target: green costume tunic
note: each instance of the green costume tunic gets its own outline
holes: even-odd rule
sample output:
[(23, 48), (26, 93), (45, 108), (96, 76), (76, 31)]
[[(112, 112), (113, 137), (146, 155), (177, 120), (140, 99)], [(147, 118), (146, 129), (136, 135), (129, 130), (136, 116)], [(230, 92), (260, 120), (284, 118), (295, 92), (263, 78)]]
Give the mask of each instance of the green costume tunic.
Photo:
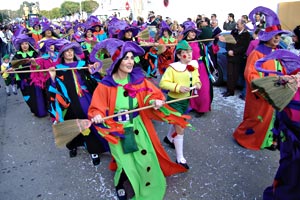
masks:
[[(149, 136), (146, 129), (140, 116), (134, 117), (131, 124), (130, 120), (121, 122), (124, 124), (124, 128), (129, 127), (133, 127), (134, 133), (134, 137), (137, 144), (138, 150), (134, 152), (130, 153), (124, 154), (121, 143), (115, 144), (109, 143), (110, 148), (111, 152), (117, 163), (118, 168), (117, 168), (114, 180), (115, 185), (117, 185), (122, 171), (123, 169), (126, 174), (134, 190), (135, 195), (132, 199), (143, 200), (160, 200), (164, 197), (166, 189), (166, 180), (164, 175), (160, 167), (156, 154)], [(129, 105), (129, 97), (123, 96), (125, 89), (121, 86), (118, 88), (116, 104), (115, 108), (115, 112), (119, 112), (121, 110), (130, 110)], [(119, 85), (124, 85), (129, 82), (127, 79), (116, 81)], [(133, 98), (133, 108), (138, 107), (137, 100), (136, 98)]]

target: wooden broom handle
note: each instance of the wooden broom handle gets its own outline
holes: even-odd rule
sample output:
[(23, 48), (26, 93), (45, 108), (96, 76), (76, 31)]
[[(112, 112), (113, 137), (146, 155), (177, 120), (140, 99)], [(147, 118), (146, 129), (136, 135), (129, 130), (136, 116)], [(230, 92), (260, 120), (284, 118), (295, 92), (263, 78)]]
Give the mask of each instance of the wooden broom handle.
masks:
[(86, 67), (76, 68), (63, 68), (55, 69), (57, 68), (53, 69), (48, 69), (32, 70), (28, 70), (12, 71), (8, 71), (5, 73), (13, 73), (15, 74), (20, 73), (24, 73), (39, 72), (47, 72), (53, 70), (57, 71), (70, 70), (77, 70), (84, 69), (88, 69), (87, 65)]
[[(189, 43), (197, 42), (212, 41), (216, 39), (214, 38), (210, 38), (208, 39), (197, 40), (191, 41), (186, 41)], [(157, 43), (146, 43), (148, 42), (144, 43), (143, 45), (143, 43), (138, 46), (153, 46)], [(158, 43), (158, 45), (173, 46), (175, 46), (179, 43), (167, 44), (162, 44)]]
[[(151, 105), (150, 105), (139, 108), (127, 111), (104, 117), (101, 119), (105, 120), (120, 116), (127, 114), (129, 114), (135, 112), (141, 111), (147, 109), (152, 108), (156, 105), (153, 104)], [(176, 102), (189, 99), (194, 98), (199, 96), (197, 95), (192, 95), (192, 96), (176, 99), (168, 101), (165, 102), (165, 104), (175, 103)]]

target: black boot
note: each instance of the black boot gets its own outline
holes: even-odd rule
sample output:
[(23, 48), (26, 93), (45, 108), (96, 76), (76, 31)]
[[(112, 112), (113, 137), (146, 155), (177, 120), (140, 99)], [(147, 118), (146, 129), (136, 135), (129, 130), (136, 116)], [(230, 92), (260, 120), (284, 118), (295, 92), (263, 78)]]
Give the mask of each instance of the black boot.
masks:
[(91, 154), (92, 161), (94, 166), (96, 166), (100, 164), (100, 158), (98, 154)]
[(69, 155), (72, 159), (72, 157), (76, 157), (77, 153), (77, 148), (76, 148), (69, 150)]

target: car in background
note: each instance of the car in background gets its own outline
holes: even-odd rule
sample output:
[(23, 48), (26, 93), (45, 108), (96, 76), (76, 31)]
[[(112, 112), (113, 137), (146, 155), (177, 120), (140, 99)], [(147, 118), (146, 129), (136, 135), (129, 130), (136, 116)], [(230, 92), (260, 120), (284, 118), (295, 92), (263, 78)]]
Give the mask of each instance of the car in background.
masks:
[[(217, 65), (211, 68), (211, 73), (215, 80), (213, 84), (215, 86), (223, 86), (227, 81), (227, 58), (226, 43), (224, 42), (218, 41), (219, 50), (217, 54)], [(279, 46), (282, 49), (288, 49), (291, 43), (291, 35), (285, 34), (287, 35), (282, 35), (281, 40)], [(237, 86), (243, 88), (244, 86), (244, 70), (240, 70), (239, 79), (238, 77)], [(230, 32), (222, 32), (221, 35), (228, 34), (230, 34)], [(249, 33), (252, 35), (252, 32)]]

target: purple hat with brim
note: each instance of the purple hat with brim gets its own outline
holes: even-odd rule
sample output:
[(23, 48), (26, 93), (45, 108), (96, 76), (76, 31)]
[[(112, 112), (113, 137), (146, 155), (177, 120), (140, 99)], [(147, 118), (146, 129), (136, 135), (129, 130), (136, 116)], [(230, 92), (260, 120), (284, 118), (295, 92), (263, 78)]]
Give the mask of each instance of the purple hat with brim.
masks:
[(134, 42), (128, 41), (125, 42), (121, 40), (114, 38), (111, 38), (104, 40), (95, 45), (90, 55), (90, 60), (93, 62), (98, 62), (102, 60), (99, 60), (97, 55), (99, 51), (102, 51), (103, 49), (107, 52), (108, 52), (113, 62), (111, 66), (107, 69), (107, 73), (108, 75), (112, 75), (113, 69), (114, 71), (115, 66), (119, 61), (121, 59), (125, 56), (127, 52), (132, 52), (134, 56), (140, 56), (144, 55), (145, 52), (144, 52), (143, 48), (142, 48)]
[(126, 29), (120, 30), (120, 32), (118, 34), (118, 38), (122, 40), (123, 38), (124, 40), (125, 33), (129, 31), (133, 32), (132, 33), (132, 37), (138, 36), (137, 35), (139, 32), (140, 31), (139, 28), (128, 25), (124, 28)]
[(163, 36), (163, 32), (165, 31), (168, 31), (171, 36), (172, 32), (172, 31), (170, 27), (165, 21), (161, 21), (160, 27), (161, 25), (160, 29), (161, 33), (160, 36)]
[(58, 51), (63, 47), (65, 43), (65, 39), (46, 39), (48, 40), (44, 40), (40, 42), (43, 43), (42, 47), (38, 50), (42, 53), (48, 53), (50, 50), (51, 52), (50, 48), (53, 44), (54, 45), (56, 50)]
[(255, 66), (256, 70), (260, 72), (269, 73), (280, 75), (283, 75), (283, 73), (279, 71), (272, 71), (264, 69), (262, 66), (263, 63), (269, 60), (278, 60), (283, 66), (288, 75), (290, 75), (300, 71), (300, 57), (298, 56), (294, 53), (288, 50), (283, 49), (279, 49), (274, 51), (263, 58), (262, 58), (257, 61), (256, 60)]
[(80, 44), (76, 42), (72, 42), (65, 39), (64, 38), (62, 42), (61, 42), (63, 45), (59, 51), (58, 57), (61, 57), (66, 50), (67, 52), (67, 50), (72, 48), (74, 51), (75, 55), (79, 55), (78, 56), (82, 54), (83, 52), (82, 48)]
[(23, 42), (28, 42), (33, 49), (35, 45), (35, 40), (31, 37), (30, 37), (26, 34), (19, 34), (19, 35), (15, 37), (13, 41), (14, 45), (14, 46), (18, 52), (20, 49), (20, 47)]
[(120, 31), (125, 29), (128, 25), (128, 23), (126, 21), (117, 19), (118, 18), (113, 18), (108, 24), (108, 33), (112, 36), (117, 35), (121, 32)]
[(42, 27), (42, 33), (43, 33), (48, 30), (51, 30), (49, 31), (53, 32), (53, 27), (49, 24), (51, 23), (45, 23), (43, 22), (41, 23)]
[(193, 31), (195, 32), (197, 36), (199, 36), (201, 32), (201, 31), (197, 29), (197, 27), (195, 23), (191, 21), (187, 21), (183, 22), (184, 29), (183, 34), (185, 36), (186, 36), (188, 32)]
[(280, 21), (276, 13), (272, 10), (268, 8), (261, 6), (260, 6), (255, 8), (250, 12), (249, 17), (249, 19), (253, 22), (255, 22), (255, 14), (259, 12), (263, 14), (265, 16), (266, 22), (266, 26), (265, 30), (259, 32), (259, 33), (258, 37), (260, 41), (269, 41), (274, 36), (280, 34), (287, 34), (291, 32), (287, 31), (281, 29)]

